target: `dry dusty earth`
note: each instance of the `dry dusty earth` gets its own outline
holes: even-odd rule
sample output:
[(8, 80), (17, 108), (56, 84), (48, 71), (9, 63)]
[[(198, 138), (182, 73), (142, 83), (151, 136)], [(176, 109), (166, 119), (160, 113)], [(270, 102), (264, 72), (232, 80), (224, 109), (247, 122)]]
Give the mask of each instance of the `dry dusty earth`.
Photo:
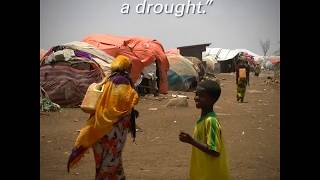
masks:
[[(266, 85), (264, 82), (270, 74), (265, 73), (258, 77), (251, 77), (251, 86), (247, 88), (245, 103), (237, 103), (235, 97), (236, 91), (235, 78), (234, 74), (219, 74), (222, 86), (222, 95), (214, 108), (222, 125), (228, 158), (231, 179), (238, 180), (275, 180), (280, 179), (280, 85)], [(151, 180), (187, 180), (189, 161), (191, 150), (191, 146), (178, 141), (179, 130), (183, 130), (191, 134), (196, 120), (199, 116), (200, 111), (196, 108), (193, 100), (194, 92), (184, 92), (188, 97), (189, 107), (174, 107), (168, 108), (164, 106), (173, 94), (179, 93), (170, 91), (168, 95), (157, 98), (150, 96), (142, 98), (136, 108), (141, 113), (137, 121), (138, 126), (144, 131), (137, 132), (136, 145), (129, 135), (123, 154), (123, 158), (126, 176), (130, 180), (136, 180), (140, 179)], [(84, 157), (80, 165), (68, 174), (66, 170), (67, 159), (79, 129), (83, 126), (88, 116), (78, 108), (65, 108), (60, 112), (42, 113), (40, 121), (40, 174), (41, 180), (93, 180), (95, 175), (95, 168), (92, 151)], [(149, 108), (157, 108), (157, 110), (149, 110)]]

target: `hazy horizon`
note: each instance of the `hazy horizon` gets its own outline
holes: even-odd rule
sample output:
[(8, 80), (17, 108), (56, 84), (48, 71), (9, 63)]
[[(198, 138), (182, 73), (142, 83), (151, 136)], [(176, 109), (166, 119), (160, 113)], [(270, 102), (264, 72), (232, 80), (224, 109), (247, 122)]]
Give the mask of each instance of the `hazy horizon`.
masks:
[[(257, 54), (262, 55), (262, 50), (258, 41), (269, 39), (271, 42), (269, 54), (279, 49), (280, 45), (280, 0), (244, 0), (240, 1), (234, 0), (215, 0), (211, 6), (204, 6), (203, 8), (207, 13), (203, 15), (199, 14), (189, 14), (179, 18), (171, 14), (136, 14), (135, 9), (135, 5), (144, 1), (142, 0), (133, 0), (129, 1), (123, 0), (114, 1), (108, 0), (93, 0), (89, 1), (79, 0), (70, 0), (66, 1), (60, 0), (40, 0), (40, 48), (47, 49), (55, 45), (66, 43), (72, 41), (81, 41), (85, 36), (95, 33), (109, 34), (125, 36), (129, 36), (134, 35), (147, 37), (159, 40), (163, 45), (165, 49), (168, 49), (195, 44), (212, 43), (211, 47), (234, 49), (247, 49)], [(150, 3), (175, 4), (183, 2), (186, 4), (187, 0), (146, 0)], [(130, 14), (121, 14), (120, 10), (123, 3), (130, 3)], [(192, 3), (197, 3), (201, 0), (191, 0)], [(202, 0), (203, 4), (206, 4), (206, 0)]]

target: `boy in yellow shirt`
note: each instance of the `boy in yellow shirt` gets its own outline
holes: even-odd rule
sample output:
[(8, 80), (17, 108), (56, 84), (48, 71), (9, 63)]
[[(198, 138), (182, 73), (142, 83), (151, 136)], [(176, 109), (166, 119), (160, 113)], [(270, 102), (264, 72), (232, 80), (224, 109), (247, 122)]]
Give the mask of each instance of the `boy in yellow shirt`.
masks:
[(189, 176), (189, 180), (227, 180), (229, 179), (227, 162), (222, 131), (221, 126), (213, 110), (213, 106), (219, 98), (221, 93), (221, 89), (218, 83), (209, 79), (204, 81), (200, 82), (196, 90), (196, 94), (194, 98), (196, 105), (196, 107), (201, 109), (201, 117), (197, 120), (192, 137), (188, 134), (184, 132), (180, 132), (179, 137), (180, 141), (187, 143), (192, 145), (192, 152), (190, 164)]

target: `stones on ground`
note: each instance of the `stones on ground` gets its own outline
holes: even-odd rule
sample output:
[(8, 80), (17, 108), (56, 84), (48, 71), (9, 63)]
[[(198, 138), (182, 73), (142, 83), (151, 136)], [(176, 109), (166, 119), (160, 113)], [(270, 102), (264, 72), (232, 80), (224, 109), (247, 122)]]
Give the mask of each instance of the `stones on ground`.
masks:
[(161, 137), (156, 137), (152, 139), (151, 142), (152, 142), (160, 138)]
[(170, 99), (166, 105), (166, 107), (188, 107), (188, 105), (187, 96), (183, 97), (178, 97)]
[(264, 93), (262, 91), (256, 90), (248, 90), (248, 93)]
[(184, 98), (189, 99), (189, 97), (188, 96), (177, 94), (179, 95), (173, 94), (172, 93), (172, 97), (175, 98)]
[(158, 108), (150, 108), (147, 110), (154, 111), (158, 110)]

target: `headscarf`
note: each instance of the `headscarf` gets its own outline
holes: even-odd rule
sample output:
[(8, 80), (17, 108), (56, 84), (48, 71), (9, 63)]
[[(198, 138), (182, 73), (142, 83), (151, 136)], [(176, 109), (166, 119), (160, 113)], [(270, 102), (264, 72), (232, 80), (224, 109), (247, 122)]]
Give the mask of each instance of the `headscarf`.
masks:
[(116, 81), (111, 78), (118, 74), (126, 74), (130, 67), (131, 63), (127, 57), (121, 55), (116, 57), (113, 61), (111, 65), (111, 69), (112, 73), (109, 78), (105, 79), (103, 92), (100, 98), (97, 103), (96, 111), (88, 120), (86, 126), (81, 129), (76, 141), (68, 162), (68, 170), (76, 165), (84, 155), (85, 152), (95, 143), (106, 134), (111, 131), (114, 123), (123, 118), (130, 116), (133, 108), (138, 102), (139, 97), (137, 93), (131, 84), (131, 80), (122, 76)]
[(118, 55), (112, 62), (111, 65), (111, 72), (123, 72), (128, 71), (129, 67), (130, 69), (131, 63), (128, 57), (122, 55)]

